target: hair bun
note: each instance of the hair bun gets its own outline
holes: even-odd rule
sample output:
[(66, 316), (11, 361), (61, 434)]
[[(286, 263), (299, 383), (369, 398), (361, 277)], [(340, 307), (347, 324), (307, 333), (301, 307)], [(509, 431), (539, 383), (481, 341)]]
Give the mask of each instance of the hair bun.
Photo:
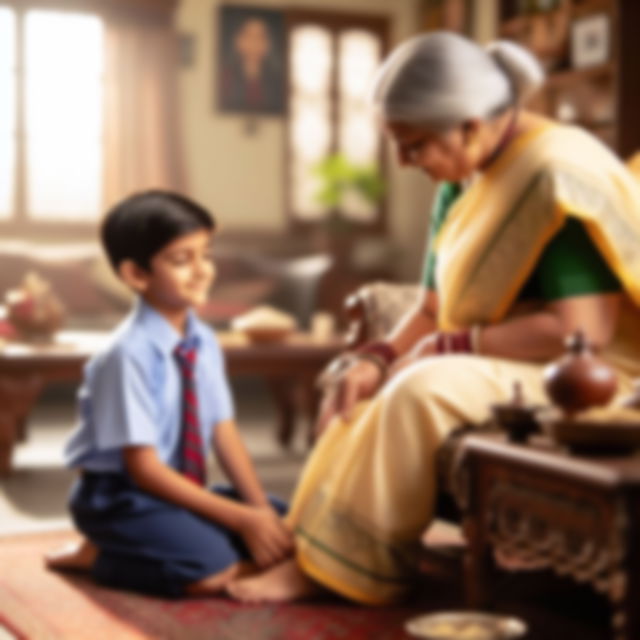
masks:
[(498, 65), (509, 78), (514, 94), (514, 101), (519, 104), (524, 104), (544, 82), (545, 74), (539, 62), (531, 52), (523, 47), (513, 42), (505, 40), (497, 40), (487, 45), (486, 50)]

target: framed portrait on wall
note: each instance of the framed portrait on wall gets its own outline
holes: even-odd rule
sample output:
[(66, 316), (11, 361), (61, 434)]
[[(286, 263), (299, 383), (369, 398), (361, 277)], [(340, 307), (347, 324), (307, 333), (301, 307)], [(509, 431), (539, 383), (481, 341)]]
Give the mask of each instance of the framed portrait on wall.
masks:
[(217, 66), (217, 104), (220, 111), (234, 113), (264, 115), (279, 115), (285, 113), (286, 97), (285, 93), (286, 57), (286, 35), (283, 12), (277, 10), (241, 5), (221, 5), (218, 11)]

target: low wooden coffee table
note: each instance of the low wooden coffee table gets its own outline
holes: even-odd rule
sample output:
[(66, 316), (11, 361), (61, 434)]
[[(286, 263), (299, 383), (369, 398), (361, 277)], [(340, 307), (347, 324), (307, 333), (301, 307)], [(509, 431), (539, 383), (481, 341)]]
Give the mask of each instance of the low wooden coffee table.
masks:
[[(11, 470), (12, 451), (17, 441), (25, 436), (28, 416), (39, 395), (46, 385), (60, 381), (80, 382), (85, 362), (105, 343), (109, 334), (105, 332), (77, 331), (61, 331), (52, 344), (24, 343), (7, 343), (0, 347), (0, 475), (7, 475)], [(285, 446), (289, 444), (292, 436), (298, 407), (302, 398), (310, 411), (313, 411), (317, 399), (314, 390), (314, 380), (323, 367), (344, 348), (341, 338), (318, 341), (308, 334), (298, 333), (282, 342), (266, 344), (251, 344), (243, 335), (220, 332), (218, 335), (225, 354), (229, 376), (258, 376), (266, 380), (273, 395), (279, 412), (277, 439)]]
[(618, 640), (637, 640), (640, 635), (640, 458), (636, 455), (586, 457), (572, 454), (541, 440), (538, 444), (520, 445), (510, 443), (498, 435), (470, 435), (463, 438), (461, 463), (457, 475), (457, 496), (462, 509), (465, 535), (468, 544), (465, 560), (465, 583), (468, 606), (475, 608), (486, 605), (490, 595), (491, 576), (496, 569), (494, 559), (495, 552), (516, 564), (550, 568), (559, 574), (574, 577), (578, 582), (590, 584), (609, 599), (613, 608), (613, 639)]

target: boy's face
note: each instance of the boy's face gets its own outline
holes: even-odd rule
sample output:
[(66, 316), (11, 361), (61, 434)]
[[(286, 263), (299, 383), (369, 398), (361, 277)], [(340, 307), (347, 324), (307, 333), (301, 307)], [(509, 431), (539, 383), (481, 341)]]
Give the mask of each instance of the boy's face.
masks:
[(141, 292), (146, 301), (159, 310), (174, 311), (204, 304), (215, 275), (215, 267), (212, 255), (212, 231), (203, 229), (178, 237), (162, 249), (152, 258), (149, 272), (145, 274), (145, 286)]

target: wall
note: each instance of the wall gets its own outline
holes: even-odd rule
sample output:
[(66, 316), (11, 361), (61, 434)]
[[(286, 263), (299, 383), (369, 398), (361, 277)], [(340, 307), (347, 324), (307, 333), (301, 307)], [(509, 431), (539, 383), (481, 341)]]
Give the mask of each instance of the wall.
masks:
[[(260, 118), (257, 132), (250, 136), (245, 132), (246, 120), (243, 116), (222, 115), (215, 110), (215, 75), (214, 58), (218, 0), (181, 0), (176, 18), (179, 30), (195, 38), (195, 58), (191, 66), (182, 69), (180, 76), (180, 91), (185, 158), (189, 192), (216, 212), (224, 228), (231, 230), (245, 230), (275, 233), (287, 230), (284, 208), (284, 179), (285, 123), (284, 118)], [(394, 242), (403, 249), (398, 271), (400, 276), (413, 279), (418, 273), (427, 225), (426, 215), (433, 185), (415, 171), (400, 170), (391, 160), (389, 205), (390, 231)], [(420, 0), (319, 0), (287, 0), (286, 7), (309, 8), (383, 14), (391, 18), (391, 45), (417, 32), (419, 26), (418, 9)], [(275, 0), (252, 0), (250, 4), (277, 8), (286, 4)]]
[(498, 18), (498, 0), (475, 0), (474, 25), (474, 32), (476, 39), (480, 42), (488, 42), (496, 37)]

